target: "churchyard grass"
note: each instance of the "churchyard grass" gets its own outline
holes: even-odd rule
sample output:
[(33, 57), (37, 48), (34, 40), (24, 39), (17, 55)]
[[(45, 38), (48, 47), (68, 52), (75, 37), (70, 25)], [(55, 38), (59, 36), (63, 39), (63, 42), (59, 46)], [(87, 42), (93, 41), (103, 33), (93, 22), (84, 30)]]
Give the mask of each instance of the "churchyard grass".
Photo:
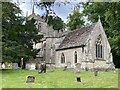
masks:
[[(118, 88), (118, 73), (112, 72), (108, 72), (102, 71), (98, 72), (98, 76), (94, 76), (92, 71), (82, 71), (79, 73), (77, 73), (75, 74), (73, 69), (69, 69), (65, 71), (64, 72), (62, 68), (58, 68), (60, 69), (56, 69), (55, 72), (51, 72), (48, 68), (46, 73), (38, 74), (38, 70), (3, 70), (2, 73), (2, 88)], [(26, 78), (28, 75), (32, 75), (35, 76), (35, 82), (33, 83), (26, 83)], [(76, 77), (79, 76), (80, 76), (82, 82), (76, 82)]]

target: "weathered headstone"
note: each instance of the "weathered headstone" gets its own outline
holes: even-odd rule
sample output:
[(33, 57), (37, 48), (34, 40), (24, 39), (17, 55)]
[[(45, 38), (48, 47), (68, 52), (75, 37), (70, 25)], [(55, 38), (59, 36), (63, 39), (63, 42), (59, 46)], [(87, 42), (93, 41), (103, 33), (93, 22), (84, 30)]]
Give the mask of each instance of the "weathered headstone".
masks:
[(5, 68), (5, 64), (3, 62), (2, 66), (3, 70)]
[(40, 67), (40, 63), (36, 63), (36, 69), (38, 70)]
[(67, 62), (67, 68), (71, 68), (71, 62)]
[(54, 72), (55, 70), (55, 65), (51, 64), (50, 70), (52, 71), (50, 72)]
[(19, 67), (18, 68), (18, 63), (12, 63), (12, 68), (14, 69), (18, 69)]
[(81, 68), (81, 64), (80, 63), (76, 63), (78, 64), (75, 64), (75, 73), (80, 73)]
[(8, 68), (8, 62), (5, 62), (5, 68)]
[(12, 63), (5, 62), (5, 68), (12, 68)]
[(67, 66), (66, 64), (63, 68), (63, 71), (66, 71), (67, 70)]
[(35, 64), (33, 62), (30, 67), (30, 70), (35, 70)]
[(77, 82), (81, 82), (81, 77), (79, 76), (76, 77), (77, 81)]
[(31, 66), (29, 63), (26, 63), (26, 69), (30, 70)]
[(40, 69), (38, 71), (39, 75), (41, 73), (46, 73), (46, 65), (47, 64), (43, 63), (40, 65)]
[(113, 70), (115, 70), (115, 66), (112, 62), (110, 65), (110, 69)]
[(94, 76), (98, 76), (98, 70), (94, 70)]
[(8, 63), (8, 68), (12, 68), (12, 63)]
[(0, 62), (0, 70), (2, 68), (2, 64)]
[(35, 82), (35, 76), (27, 76), (26, 84), (27, 83)]

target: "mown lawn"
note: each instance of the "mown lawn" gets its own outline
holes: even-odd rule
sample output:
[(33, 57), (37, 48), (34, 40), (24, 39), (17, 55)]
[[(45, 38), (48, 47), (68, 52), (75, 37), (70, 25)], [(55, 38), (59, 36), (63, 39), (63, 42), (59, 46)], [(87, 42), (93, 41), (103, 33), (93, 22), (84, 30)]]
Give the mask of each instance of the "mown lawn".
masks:
[[(66, 71), (61, 71), (63, 70), (59, 68), (58, 70), (57, 68), (55, 72), (50, 72), (49, 68), (48, 70), (47, 68), (47, 73), (43, 74), (38, 74), (38, 71), (36, 70), (3, 70), (2, 73), (2, 88), (118, 88), (118, 73), (112, 72), (108, 72), (100, 71), (96, 77), (92, 74), (94, 73), (90, 71), (81, 71), (81, 73), (77, 74), (76, 75), (72, 69), (70, 69)], [(34, 75), (36, 77), (35, 82), (36, 83), (26, 83), (26, 77), (29, 75)], [(82, 81), (83, 82), (76, 82), (76, 76), (80, 76)]]

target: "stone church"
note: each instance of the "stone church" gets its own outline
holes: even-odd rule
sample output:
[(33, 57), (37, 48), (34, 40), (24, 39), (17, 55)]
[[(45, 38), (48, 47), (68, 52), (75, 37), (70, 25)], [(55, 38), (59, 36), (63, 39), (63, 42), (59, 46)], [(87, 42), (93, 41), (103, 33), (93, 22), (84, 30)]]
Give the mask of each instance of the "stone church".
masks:
[(63, 32), (57, 31), (52, 29), (52, 27), (48, 26), (43, 17), (42, 19), (39, 15), (35, 15), (34, 10), (30, 16), (28, 16), (28, 18), (29, 20), (33, 18), (36, 20), (36, 25), (37, 29), (39, 29), (40, 34), (43, 34), (44, 36), (44, 37), (41, 41), (41, 42), (34, 45), (34, 48), (40, 48), (40, 52), (38, 54), (36, 59), (34, 63), (37, 63), (46, 62), (46, 64), (55, 64), (56, 67), (63, 67), (66, 65), (70, 68), (74, 68), (76, 63), (80, 63), (81, 64), (81, 68), (89, 68), (89, 69), (97, 67), (103, 68), (107, 67), (111, 64), (113, 64), (113, 59), (111, 51), (111, 48), (106, 35), (99, 17), (98, 22), (95, 23), (72, 31), (66, 31), (64, 30)]

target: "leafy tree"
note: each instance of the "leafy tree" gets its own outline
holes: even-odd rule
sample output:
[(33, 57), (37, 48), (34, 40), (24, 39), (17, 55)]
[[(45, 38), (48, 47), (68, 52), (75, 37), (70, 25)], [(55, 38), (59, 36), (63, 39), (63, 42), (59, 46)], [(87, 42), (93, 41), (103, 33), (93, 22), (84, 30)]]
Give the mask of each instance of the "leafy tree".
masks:
[(53, 26), (53, 29), (59, 31), (59, 30), (63, 31), (64, 27), (64, 24), (61, 18), (57, 16), (58, 17), (54, 17), (50, 16), (48, 18), (48, 23), (47, 21), (48, 25)]
[(48, 0), (50, 1), (45, 0), (41, 0), (37, 2), (34, 2), (34, 4), (42, 9), (45, 9), (46, 13), (45, 21), (47, 21), (49, 12), (52, 11), (51, 7), (53, 6), (56, 0)]
[(20, 16), (21, 12), (21, 11), (18, 6), (14, 4), (9, 2), (3, 2), (2, 5), (3, 6), (2, 11), (2, 17), (3, 15), (2, 22), (2, 29), (3, 27), (2, 33), (3, 31), (2, 36), (2, 54), (3, 62), (8, 61), (17, 62), (19, 63), (21, 58), (23, 57), (25, 60), (29, 60), (31, 58), (35, 58), (37, 53), (39, 52), (39, 49), (35, 49), (33, 48), (33, 44), (36, 43), (40, 42), (40, 40), (43, 36), (38, 34), (38, 30), (36, 28), (35, 24), (35, 20), (33, 19), (29, 21), (27, 21), (24, 17)]
[(92, 23), (97, 22), (98, 18), (98, 14), (99, 15), (101, 16), (101, 20), (106, 33), (112, 49), (114, 64), (117, 66), (115, 67), (119, 67), (120, 65), (120, 52), (119, 48), (120, 50), (120, 44), (119, 46), (120, 39), (119, 35), (120, 31), (119, 32), (120, 24), (120, 16), (119, 18), (120, 12), (120, 2), (96, 2), (94, 3), (83, 3), (84, 9), (83, 14), (84, 12), (84, 15), (88, 16), (88, 20), (92, 22)]
[(70, 29), (68, 30), (73, 30), (78, 28), (82, 28), (80, 27), (84, 26), (83, 13), (82, 15), (79, 11), (79, 8), (76, 8), (73, 12), (73, 14), (71, 14), (68, 16), (68, 20), (67, 27)]

